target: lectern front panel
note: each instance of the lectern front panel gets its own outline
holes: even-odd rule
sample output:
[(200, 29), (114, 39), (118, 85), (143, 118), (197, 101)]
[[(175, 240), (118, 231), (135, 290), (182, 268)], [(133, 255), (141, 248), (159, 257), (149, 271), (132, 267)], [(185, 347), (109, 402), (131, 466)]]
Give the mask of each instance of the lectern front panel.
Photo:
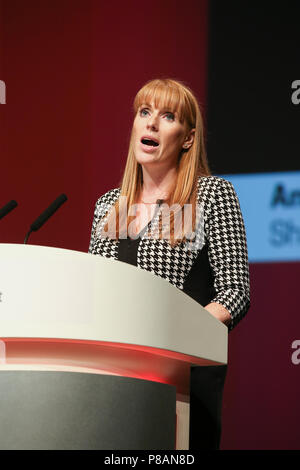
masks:
[(29, 371), (0, 371), (0, 450), (19, 449), (82, 450), (105, 449), (163, 450), (175, 448), (176, 394), (175, 387), (165, 384), (143, 380), (116, 376), (69, 372)]

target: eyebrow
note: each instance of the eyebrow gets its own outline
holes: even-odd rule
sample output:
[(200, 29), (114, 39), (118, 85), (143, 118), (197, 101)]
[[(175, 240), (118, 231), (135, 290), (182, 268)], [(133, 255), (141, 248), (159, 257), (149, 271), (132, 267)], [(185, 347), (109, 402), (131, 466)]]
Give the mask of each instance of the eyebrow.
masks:
[[(169, 112), (175, 115), (176, 114), (178, 114), (177, 111), (173, 111), (169, 108), (166, 107), (162, 108), (157, 108), (161, 110), (159, 111), (165, 112)], [(153, 109), (153, 107), (148, 103), (144, 103), (142, 104), (141, 104), (139, 108), (147, 107)]]

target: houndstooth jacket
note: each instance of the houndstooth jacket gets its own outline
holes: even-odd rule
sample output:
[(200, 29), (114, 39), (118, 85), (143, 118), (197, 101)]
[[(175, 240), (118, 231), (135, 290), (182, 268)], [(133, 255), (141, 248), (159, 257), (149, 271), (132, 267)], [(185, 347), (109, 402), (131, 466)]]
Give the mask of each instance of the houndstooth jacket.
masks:
[[(230, 331), (248, 311), (250, 304), (250, 290), (248, 256), (245, 230), (238, 199), (234, 189), (231, 183), (219, 177), (213, 176), (199, 177), (198, 184), (198, 203), (202, 208), (202, 230), (198, 231), (198, 243), (192, 250), (186, 241), (172, 247), (167, 240), (148, 237), (146, 232), (139, 241), (137, 255), (137, 267), (148, 271), (167, 280), (179, 289), (183, 290), (185, 281), (202, 250), (207, 250), (208, 261), (213, 274), (213, 297), (209, 302), (216, 302), (224, 306), (230, 313), (232, 319), (229, 327)], [(120, 188), (109, 191), (98, 199), (95, 208), (90, 244), (89, 253), (118, 260), (118, 248), (119, 240), (115, 240), (101, 236), (101, 231), (107, 220), (108, 212), (114, 205), (120, 195)], [(150, 227), (158, 224), (159, 211), (150, 223)]]

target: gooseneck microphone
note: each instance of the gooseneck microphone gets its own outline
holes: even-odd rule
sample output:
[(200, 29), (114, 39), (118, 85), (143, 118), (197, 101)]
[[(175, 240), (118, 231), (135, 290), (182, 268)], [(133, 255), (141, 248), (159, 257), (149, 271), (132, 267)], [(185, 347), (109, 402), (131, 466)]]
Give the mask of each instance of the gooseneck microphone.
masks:
[(63, 203), (67, 201), (67, 197), (65, 194), (61, 194), (40, 216), (31, 224), (30, 229), (26, 235), (24, 242), (24, 244), (26, 244), (31, 233), (40, 229), (45, 222), (58, 210)]
[(18, 204), (17, 203), (15, 200), (12, 200), (5, 205), (5, 206), (0, 209), (0, 219), (4, 217), (16, 207), (17, 207)]

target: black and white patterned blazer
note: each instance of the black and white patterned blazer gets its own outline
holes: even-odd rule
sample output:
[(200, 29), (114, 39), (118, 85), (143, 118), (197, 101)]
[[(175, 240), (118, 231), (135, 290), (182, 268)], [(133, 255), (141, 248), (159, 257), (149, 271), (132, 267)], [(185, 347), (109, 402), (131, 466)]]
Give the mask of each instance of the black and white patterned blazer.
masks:
[[(207, 251), (208, 259), (213, 275), (213, 281), (214, 295), (209, 302), (216, 302), (222, 305), (230, 312), (232, 319), (229, 329), (233, 328), (249, 309), (250, 303), (250, 291), (248, 257), (245, 230), (238, 199), (234, 189), (231, 183), (219, 177), (213, 176), (199, 177), (198, 184), (198, 202), (203, 209), (203, 220), (204, 235), (198, 249), (189, 250), (185, 242), (172, 247), (167, 240), (142, 236), (138, 245), (137, 260), (137, 267), (151, 272), (167, 280), (178, 288), (183, 290), (184, 282), (204, 247)], [(109, 191), (97, 200), (93, 221), (89, 253), (118, 260), (118, 240), (114, 240), (101, 236), (101, 231), (107, 220), (107, 214), (120, 195), (120, 188)], [(158, 223), (154, 216), (152, 224)]]

